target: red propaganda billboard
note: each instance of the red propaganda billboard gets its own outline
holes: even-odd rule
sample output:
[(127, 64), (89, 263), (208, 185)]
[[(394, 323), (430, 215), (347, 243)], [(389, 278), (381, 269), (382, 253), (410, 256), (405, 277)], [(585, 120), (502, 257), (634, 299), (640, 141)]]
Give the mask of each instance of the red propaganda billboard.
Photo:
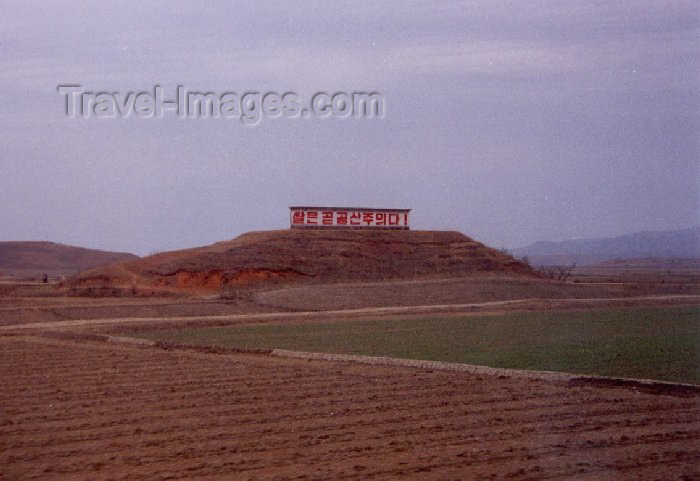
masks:
[(409, 218), (410, 209), (391, 209), (336, 207), (295, 207), (290, 207), (290, 228), (318, 228), (373, 229), (391, 229), (406, 230), (410, 229)]

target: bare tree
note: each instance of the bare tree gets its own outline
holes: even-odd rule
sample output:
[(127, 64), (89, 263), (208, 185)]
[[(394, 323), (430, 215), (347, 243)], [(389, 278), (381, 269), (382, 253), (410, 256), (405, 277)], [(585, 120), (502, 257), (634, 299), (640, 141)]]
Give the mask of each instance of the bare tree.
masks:
[(550, 278), (556, 280), (562, 281), (566, 281), (572, 274), (576, 266), (576, 263), (573, 263), (569, 265), (559, 265), (544, 267), (540, 270), (541, 273)]

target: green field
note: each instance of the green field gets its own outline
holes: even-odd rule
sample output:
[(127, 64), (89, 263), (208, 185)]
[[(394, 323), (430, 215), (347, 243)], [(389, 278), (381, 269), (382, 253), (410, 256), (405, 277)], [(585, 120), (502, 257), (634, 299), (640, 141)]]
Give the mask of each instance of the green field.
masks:
[(694, 306), (603, 310), (531, 312), (492, 316), (436, 317), (408, 320), (385, 320), (290, 324), (273, 324), (239, 327), (173, 329), (142, 332), (133, 335), (143, 338), (181, 343), (246, 348), (279, 348), (299, 351), (355, 354), (464, 363), (497, 367), (537, 370), (548, 370), (622, 377), (647, 378), (700, 384), (700, 307)]

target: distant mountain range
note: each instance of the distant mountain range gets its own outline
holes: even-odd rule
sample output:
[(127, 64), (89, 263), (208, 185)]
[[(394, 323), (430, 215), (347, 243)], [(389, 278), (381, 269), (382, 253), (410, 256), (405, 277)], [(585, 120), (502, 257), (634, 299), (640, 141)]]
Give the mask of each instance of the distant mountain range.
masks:
[(558, 242), (540, 241), (520, 248), (509, 250), (517, 258), (527, 257), (532, 265), (558, 265), (575, 263), (579, 265), (588, 265), (618, 259), (667, 258), (700, 258), (700, 227), (693, 227), (688, 229), (660, 231), (646, 231), (610, 238), (577, 239)]
[(99, 267), (116, 262), (126, 261), (139, 258), (135, 254), (105, 251), (78, 247), (50, 242), (38, 241), (11, 241), (9, 242), (0, 242), (0, 276), (6, 276), (24, 278), (37, 278), (46, 274), (50, 276), (71, 275), (83, 270)]

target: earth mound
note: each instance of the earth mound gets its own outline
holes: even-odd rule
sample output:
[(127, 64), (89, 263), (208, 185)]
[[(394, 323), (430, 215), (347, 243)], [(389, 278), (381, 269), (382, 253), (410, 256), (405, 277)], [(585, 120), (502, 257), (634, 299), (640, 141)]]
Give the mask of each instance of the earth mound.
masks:
[(137, 259), (139, 258), (133, 254), (105, 251), (78, 247), (51, 242), (37, 241), (11, 241), (7, 242), (0, 242), (0, 274), (13, 277), (39, 277), (45, 274), (52, 276), (72, 275), (84, 270), (98, 267), (113, 263)]
[(248, 286), (286, 283), (368, 281), (441, 277), (454, 277), (480, 273), (525, 276), (537, 276), (532, 268), (510, 256), (488, 247), (458, 232), (434, 231), (306, 230), (279, 230), (246, 233), (235, 239), (203, 247), (157, 254), (140, 259), (82, 273), (66, 282), (65, 287), (124, 288), (147, 287), (198, 289), (218, 289), (228, 286)]

